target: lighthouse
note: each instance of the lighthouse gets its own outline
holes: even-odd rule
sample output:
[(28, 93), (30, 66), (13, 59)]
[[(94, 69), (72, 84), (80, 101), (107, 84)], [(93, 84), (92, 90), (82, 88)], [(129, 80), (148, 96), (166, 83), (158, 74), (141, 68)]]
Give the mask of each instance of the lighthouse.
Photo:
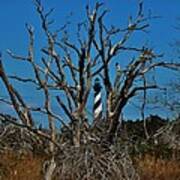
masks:
[(94, 115), (94, 121), (95, 123), (102, 119), (102, 114), (103, 116), (102, 109), (102, 100), (101, 87), (102, 89), (99, 78), (96, 78), (95, 81), (93, 89), (94, 87), (94, 109), (93, 107)]

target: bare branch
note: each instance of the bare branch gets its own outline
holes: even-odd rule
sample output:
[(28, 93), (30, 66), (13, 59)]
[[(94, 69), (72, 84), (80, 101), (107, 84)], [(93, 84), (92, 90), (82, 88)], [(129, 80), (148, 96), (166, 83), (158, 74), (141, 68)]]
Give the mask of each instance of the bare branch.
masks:
[(4, 114), (0, 113), (1, 120), (5, 122), (10, 122), (10, 123), (15, 125), (16, 126), (26, 129), (35, 134), (46, 139), (51, 142), (56, 146), (59, 148), (61, 148), (59, 144), (55, 141), (52, 141), (51, 137), (49, 135), (38, 129), (33, 128), (27, 125), (18, 123), (18, 120), (16, 118), (12, 117), (9, 115)]

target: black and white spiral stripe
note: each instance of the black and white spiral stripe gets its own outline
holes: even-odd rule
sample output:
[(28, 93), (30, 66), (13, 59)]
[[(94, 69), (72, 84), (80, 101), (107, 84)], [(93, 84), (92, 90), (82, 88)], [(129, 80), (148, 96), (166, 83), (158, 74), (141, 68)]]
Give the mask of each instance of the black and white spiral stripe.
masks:
[(103, 109), (102, 105), (102, 101), (101, 86), (99, 80), (100, 79), (96, 79), (95, 81), (94, 90), (94, 120), (96, 121), (102, 119), (102, 107)]

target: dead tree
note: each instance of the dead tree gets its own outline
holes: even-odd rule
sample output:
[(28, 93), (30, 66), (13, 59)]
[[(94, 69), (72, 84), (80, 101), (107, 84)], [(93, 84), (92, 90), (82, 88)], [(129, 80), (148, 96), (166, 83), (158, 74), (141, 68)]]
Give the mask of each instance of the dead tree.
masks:
[[(50, 17), (54, 9), (46, 12), (43, 7), (40, 0), (35, 0), (35, 5), (47, 43), (41, 50), (42, 55), (41, 59), (41, 63), (37, 63), (34, 53), (35, 52), (34, 41), (34, 28), (27, 24), (26, 27), (29, 37), (29, 46), (27, 56), (18, 55), (9, 50), (8, 53), (12, 59), (27, 62), (32, 69), (34, 77), (26, 78), (15, 75), (7, 75), (5, 68), (3, 66), (3, 58), (0, 59), (0, 76), (10, 98), (9, 100), (1, 99), (1, 102), (12, 105), (20, 120), (19, 125), (24, 127), (50, 140), (50, 150), (53, 156), (55, 147), (59, 145), (56, 139), (55, 121), (62, 122), (62, 127), (67, 129), (71, 134), (71, 141), (72, 145), (79, 147), (83, 141), (89, 137), (86, 132), (94, 126), (88, 121), (88, 117), (86, 109), (91, 96), (92, 86), (95, 78), (100, 77), (103, 83), (106, 99), (104, 103), (106, 106), (106, 114), (104, 120), (106, 123), (105, 135), (108, 142), (112, 143), (119, 123), (119, 119), (124, 108), (130, 100), (139, 93), (144, 93), (144, 102), (142, 106), (142, 116), (144, 109), (147, 90), (156, 89), (160, 87), (155, 83), (150, 85), (146, 78), (146, 74), (158, 67), (169, 68), (175, 70), (180, 69), (180, 64), (170, 63), (166, 62), (161, 55), (157, 55), (152, 49), (144, 46), (140, 47), (132, 46), (127, 46), (133, 35), (138, 31), (146, 32), (146, 30), (149, 26), (149, 20), (154, 17), (145, 16), (143, 12), (143, 2), (139, 3), (137, 14), (134, 18), (130, 17), (127, 27), (121, 28), (107, 26), (105, 22), (105, 17), (109, 10), (103, 9), (103, 3), (96, 3), (93, 9), (86, 5), (86, 19), (77, 25), (76, 41), (71, 42), (70, 36), (68, 33), (68, 23), (64, 25), (59, 29), (53, 31), (50, 27), (53, 22)], [(43, 107), (32, 107), (27, 104), (19, 92), (9, 80), (10, 79), (26, 84), (31, 83), (44, 95), (44, 103)], [(49, 123), (49, 134), (45, 134), (40, 130), (38, 130), (35, 124), (35, 117), (33, 117), (32, 112), (38, 112), (46, 115)], [(137, 56), (129, 60), (128, 66), (120, 68), (121, 61), (119, 57), (120, 53), (128, 51), (135, 52)], [(62, 117), (54, 113), (51, 106), (55, 103), (52, 97), (54, 91), (58, 91), (60, 95), (56, 97), (56, 101), (64, 112), (66, 116)], [(112, 80), (110, 70), (117, 60), (116, 67), (116, 77)], [(82, 34), (86, 34), (84, 38)], [(135, 83), (138, 79), (139, 83)], [(62, 99), (63, 96), (66, 100)]]
[[(119, 28), (112, 26), (107, 26), (105, 22), (105, 16), (109, 11), (103, 8), (103, 3), (96, 3), (93, 10), (87, 4), (86, 9), (86, 19), (77, 25), (77, 33), (74, 34), (76, 41), (71, 41), (68, 31), (69, 25), (68, 23), (56, 30), (51, 30), (51, 25), (54, 21), (50, 19), (53, 9), (45, 11), (40, 0), (35, 0), (34, 3), (40, 19), (42, 29), (47, 42), (41, 49), (42, 55), (40, 61), (35, 58), (35, 39), (34, 37), (35, 31), (32, 25), (26, 24), (29, 40), (27, 54), (26, 56), (17, 55), (8, 49), (8, 53), (12, 59), (26, 62), (29, 66), (33, 73), (33, 77), (20, 77), (16, 75), (8, 75), (6, 69), (3, 65), (3, 56), (0, 57), (0, 77), (9, 95), (9, 99), (0, 98), (1, 103), (5, 103), (12, 106), (18, 117), (18, 121), (9, 120), (10, 122), (22, 128), (28, 129), (29, 131), (49, 140), (49, 148), (51, 155), (50, 162), (45, 176), (47, 180), (51, 178), (56, 165), (54, 158), (56, 148), (62, 149), (64, 142), (57, 141), (57, 133), (55, 125), (57, 120), (62, 124), (61, 131), (66, 129), (70, 135), (68, 136), (71, 146), (79, 147), (84, 144), (89, 140), (96, 140), (92, 134), (94, 125), (103, 119), (99, 118), (90, 123), (86, 109), (93, 89), (93, 83), (96, 78), (100, 78), (103, 85), (102, 90), (105, 94), (105, 101), (106, 111), (103, 120), (105, 124), (103, 131), (105, 141), (109, 143), (113, 143), (121, 115), (128, 102), (139, 93), (142, 94), (144, 99), (141, 110), (142, 118), (145, 108), (147, 91), (153, 89), (158, 89), (159, 87), (156, 83), (152, 84), (148, 83), (146, 76), (147, 74), (158, 67), (169, 68), (176, 71), (180, 68), (180, 64), (166, 62), (161, 55), (157, 55), (152, 49), (142, 45), (142, 47), (132, 46), (127, 46), (133, 35), (138, 31), (146, 32), (146, 30), (149, 26), (149, 20), (154, 17), (145, 16), (143, 12), (143, 2), (139, 3), (137, 14), (134, 18), (130, 17), (127, 27)], [(44, 95), (43, 107), (36, 107), (29, 105), (12, 82), (14, 80), (27, 86), (28, 82)], [(48, 122), (48, 132), (44, 132), (36, 126), (36, 117), (32, 116), (34, 111), (47, 116)], [(128, 66), (121, 68), (121, 60), (119, 56), (123, 52), (135, 52), (136, 56), (128, 61)], [(60, 109), (64, 111), (65, 115), (64, 118), (52, 111), (52, 103), (58, 103)], [(115, 77), (111, 77), (111, 70), (116, 70)], [(52, 98), (55, 90), (59, 94), (56, 98)], [(5, 114), (1, 113), (1, 117), (3, 116), (7, 119)], [(116, 63), (115, 69), (111, 66)], [(144, 122), (144, 127), (146, 131), (146, 125)], [(147, 136), (149, 132), (145, 131)]]

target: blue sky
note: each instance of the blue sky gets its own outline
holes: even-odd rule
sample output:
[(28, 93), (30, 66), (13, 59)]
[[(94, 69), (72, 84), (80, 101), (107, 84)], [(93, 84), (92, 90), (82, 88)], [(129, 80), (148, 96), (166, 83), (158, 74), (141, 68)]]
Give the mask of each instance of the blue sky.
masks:
[[(35, 28), (35, 32), (36, 44), (37, 50), (44, 42), (43, 34), (40, 28), (39, 21), (39, 17), (38, 17), (32, 2), (31, 0), (0, 0), (0, 20), (1, 24), (0, 37), (0, 50), (3, 54), (4, 62), (7, 71), (11, 73), (15, 73), (20, 70), (21, 75), (31, 75), (28, 68), (25, 64), (15, 62), (10, 60), (9, 56), (6, 55), (6, 49), (11, 49), (18, 54), (22, 54), (26, 55), (27, 42), (28, 38), (27, 33), (25, 29), (25, 23), (31, 23)], [(168, 46), (174, 39), (178, 38), (180, 33), (176, 31), (174, 27), (177, 22), (177, 17), (180, 17), (180, 0), (145, 0), (144, 3), (145, 12), (146, 14), (151, 11), (153, 15), (161, 16), (161, 18), (150, 21), (150, 26), (148, 34), (137, 34), (133, 40), (132, 38), (131, 44), (146, 43), (155, 50), (160, 53), (164, 53), (164, 58), (171, 59), (177, 57), (172, 47)], [(46, 8), (55, 8), (55, 13), (54, 11), (53, 17), (55, 20), (57, 27), (62, 27), (60, 26), (70, 19), (73, 22), (81, 21), (84, 17), (86, 3), (89, 2), (92, 6), (95, 1), (93, 0), (49, 0), (44, 0), (42, 1)], [(108, 25), (112, 24), (120, 27), (127, 24), (127, 16), (135, 14), (137, 9), (137, 0), (103, 0), (99, 2), (104, 2), (106, 7), (111, 10), (107, 17), (106, 21)], [(28, 92), (27, 97), (36, 99), (40, 96), (38, 94), (34, 94), (31, 87), (23, 88), (19, 85), (18, 87), (24, 92)], [(137, 116), (136, 110), (130, 109), (132, 110), (127, 109), (127, 117), (135, 117), (135, 113)], [(170, 76), (160, 73), (159, 78), (162, 82)], [(0, 84), (1, 89), (0, 92), (0, 96), (7, 96)], [(68, 17), (71, 11), (72, 13), (71, 18)], [(122, 56), (122, 59), (128, 58), (126, 56)], [(162, 113), (165, 117), (167, 115)], [(4, 108), (1, 105), (0, 108)]]
[[(1, 51), (5, 51), (8, 48), (12, 48), (18, 51), (23, 51), (27, 43), (27, 36), (24, 24), (27, 22), (33, 24), (35, 27), (38, 34), (39, 30), (39, 19), (33, 5), (32, 0), (0, 0), (0, 18), (1, 26), (0, 37), (1, 41), (0, 45)], [(167, 52), (169, 48), (168, 43), (174, 38), (178, 36), (177, 32), (175, 31), (173, 27), (176, 23), (176, 19), (180, 14), (179, 10), (180, 6), (180, 1), (178, 0), (161, 0), (156, 1), (150, 0), (145, 0), (144, 4), (146, 14), (150, 9), (153, 15), (158, 15), (162, 17), (161, 19), (152, 20), (151, 25), (150, 32), (146, 38), (150, 42), (152, 46), (164, 52), (165, 51)], [(57, 24), (61, 25), (65, 22), (69, 13), (72, 12), (73, 16), (71, 19), (76, 21), (80, 19), (84, 16), (84, 8), (87, 1), (91, 4), (96, 1), (88, 0), (90, 1), (80, 0), (43, 0), (44, 4), (47, 8), (54, 7), (55, 9), (54, 16)], [(127, 15), (131, 15), (135, 13), (137, 8), (137, 0), (104, 0), (105, 4), (105, 8), (106, 7), (111, 10), (111, 11), (107, 18), (107, 23), (112, 23), (119, 26), (127, 22)]]

